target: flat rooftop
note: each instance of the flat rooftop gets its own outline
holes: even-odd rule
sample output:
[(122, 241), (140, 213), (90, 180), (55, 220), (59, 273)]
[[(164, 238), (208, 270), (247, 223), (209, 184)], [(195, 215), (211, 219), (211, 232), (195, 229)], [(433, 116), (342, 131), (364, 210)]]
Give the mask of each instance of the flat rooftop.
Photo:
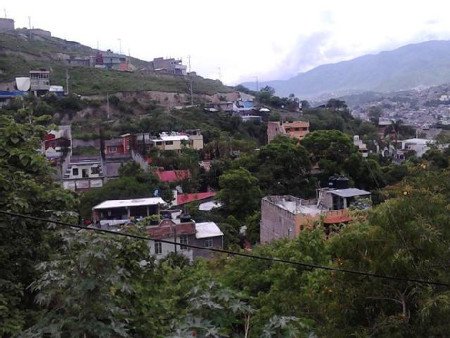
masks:
[(331, 190), (329, 191), (330, 193), (344, 198), (351, 197), (361, 196), (370, 195), (371, 193), (367, 191), (359, 189), (353, 188), (348, 188), (346, 189), (341, 189)]
[(317, 215), (323, 212), (325, 209), (317, 206), (317, 200), (305, 200), (293, 196), (287, 195), (285, 196), (266, 196), (264, 199), (293, 214)]
[(122, 208), (140, 206), (145, 206), (163, 204), (167, 204), (162, 198), (158, 197), (153, 197), (151, 198), (134, 199), (122, 200), (108, 200), (101, 203), (93, 207), (93, 210), (103, 209), (118, 208)]

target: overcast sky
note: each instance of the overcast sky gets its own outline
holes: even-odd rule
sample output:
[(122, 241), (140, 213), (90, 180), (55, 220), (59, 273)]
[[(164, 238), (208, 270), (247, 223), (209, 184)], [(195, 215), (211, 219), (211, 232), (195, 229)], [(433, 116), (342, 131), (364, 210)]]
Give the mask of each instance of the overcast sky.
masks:
[(185, 65), (190, 54), (192, 69), (203, 76), (221, 80), (229, 85), (245, 81), (284, 79), (322, 64), (350, 59), (368, 53), (393, 49), (409, 43), (437, 39), (450, 39), (450, 1), (424, 0), (385, 0), (372, 1), (360, 0), (271, 1), (235, 0), (141, 0), (115, 1), (87, 0), (69, 1), (26, 0), (2, 2), (8, 17), (15, 19), (17, 28), (28, 26), (28, 17), (31, 16), (31, 26), (51, 31), (54, 36), (76, 41), (95, 48), (98, 42), (100, 49), (111, 49), (118, 52), (121, 44), (122, 52), (148, 61), (158, 56), (182, 58)]

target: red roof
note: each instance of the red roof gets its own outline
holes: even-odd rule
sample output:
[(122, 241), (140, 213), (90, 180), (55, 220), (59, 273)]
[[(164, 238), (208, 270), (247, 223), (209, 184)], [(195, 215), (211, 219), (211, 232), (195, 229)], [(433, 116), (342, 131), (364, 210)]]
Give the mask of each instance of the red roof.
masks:
[(182, 223), (176, 224), (170, 220), (164, 220), (157, 226), (147, 228), (147, 231), (150, 237), (154, 239), (160, 239), (173, 237), (173, 229), (174, 231), (176, 226), (177, 237), (181, 235), (195, 235), (196, 231), (195, 228), (195, 224), (192, 222)]
[(173, 170), (169, 171), (156, 171), (155, 173), (158, 178), (161, 182), (175, 182), (185, 180), (191, 177), (190, 171), (188, 170)]
[(346, 215), (331, 215), (324, 218), (324, 224), (331, 224), (346, 223), (351, 221), (352, 219), (352, 218)]
[(212, 197), (216, 196), (216, 192), (204, 192), (188, 194), (178, 194), (177, 197), (177, 205), (180, 205), (188, 203), (195, 201), (203, 200)]

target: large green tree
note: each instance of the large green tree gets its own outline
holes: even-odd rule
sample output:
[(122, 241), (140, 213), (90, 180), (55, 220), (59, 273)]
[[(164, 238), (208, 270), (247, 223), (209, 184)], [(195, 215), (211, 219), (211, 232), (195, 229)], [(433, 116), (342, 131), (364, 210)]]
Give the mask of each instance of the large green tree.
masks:
[[(442, 191), (442, 187), (433, 192), (428, 189), (432, 180), (425, 184), (405, 184), (400, 187), (398, 196), (377, 207), (370, 215), (368, 222), (350, 225), (339, 235), (332, 238), (330, 249), (335, 258), (336, 265), (345, 268), (372, 272), (390, 276), (450, 283), (448, 264), (450, 257), (450, 219), (448, 211), (448, 192)], [(333, 274), (324, 284), (324, 288), (331, 291), (325, 295), (318, 293), (317, 299), (326, 300), (327, 324), (324, 328), (323, 333), (333, 330), (337, 336), (365, 335), (374, 336), (446, 336), (448, 332), (448, 318), (450, 314), (450, 293), (447, 287), (420, 284), (412, 282), (359, 277), (343, 274)], [(441, 180), (449, 176), (439, 174)]]
[(257, 209), (259, 205), (261, 196), (261, 192), (258, 186), (258, 180), (250, 172), (243, 168), (228, 170), (219, 178), (219, 184), (221, 188), (217, 196), (219, 200), (223, 202), (225, 211), (239, 219), (243, 219)]
[[(37, 151), (40, 147), (46, 129), (47, 117), (43, 116), (38, 118), (34, 117), (32, 111), (27, 109), (23, 109), (0, 116), (0, 210), (47, 218), (64, 215), (66, 211), (74, 210), (76, 200), (72, 195), (55, 184), (51, 175), (53, 171), (48, 161)], [(33, 293), (28, 287), (38, 274), (34, 267), (36, 263), (46, 259), (52, 249), (52, 245), (56, 245), (45, 223), (3, 215), (0, 215), (0, 323), (0, 335), (8, 336), (16, 334), (32, 322), (36, 311), (33, 301)]]

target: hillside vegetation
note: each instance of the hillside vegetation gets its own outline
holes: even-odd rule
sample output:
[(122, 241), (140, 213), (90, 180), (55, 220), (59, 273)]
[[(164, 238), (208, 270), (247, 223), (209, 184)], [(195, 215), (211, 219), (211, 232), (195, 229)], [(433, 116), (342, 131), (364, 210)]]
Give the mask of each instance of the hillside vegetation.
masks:
[[(325, 94), (332, 96), (349, 94), (364, 91), (373, 91), (384, 92), (404, 90), (422, 86), (429, 86), (438, 85), (450, 82), (450, 41), (429, 41), (408, 45), (391, 51), (387, 51), (372, 55), (366, 55), (347, 61), (331, 64), (322, 65), (311, 70), (297, 75), (287, 80), (271, 81), (259, 84), (262, 86), (269, 86), (274, 88), (279, 95), (286, 95), (293, 93), (300, 97), (315, 97)], [(249, 88), (254, 89), (254, 83), (243, 83)]]
[[(148, 90), (171, 92), (189, 92), (189, 79), (185, 77), (155, 74), (141, 71), (130, 73), (82, 67), (69, 66), (61, 59), (60, 54), (66, 54), (72, 56), (93, 56), (97, 51), (91, 48), (72, 41), (68, 41), (57, 38), (47, 38), (35, 36), (30, 40), (28, 35), (18, 31), (13, 34), (0, 34), (0, 82), (12, 82), (16, 76), (27, 76), (29, 71), (33, 69), (44, 68), (51, 70), (51, 83), (65, 86), (66, 70), (69, 70), (70, 82), (70, 91), (82, 95), (89, 95), (110, 92)], [(199, 76), (193, 76), (193, 93), (198, 94), (213, 94), (219, 92), (230, 92), (231, 88), (225, 86), (218, 80), (205, 79)], [(130, 62), (139, 69), (148, 67), (148, 62), (131, 57)]]

